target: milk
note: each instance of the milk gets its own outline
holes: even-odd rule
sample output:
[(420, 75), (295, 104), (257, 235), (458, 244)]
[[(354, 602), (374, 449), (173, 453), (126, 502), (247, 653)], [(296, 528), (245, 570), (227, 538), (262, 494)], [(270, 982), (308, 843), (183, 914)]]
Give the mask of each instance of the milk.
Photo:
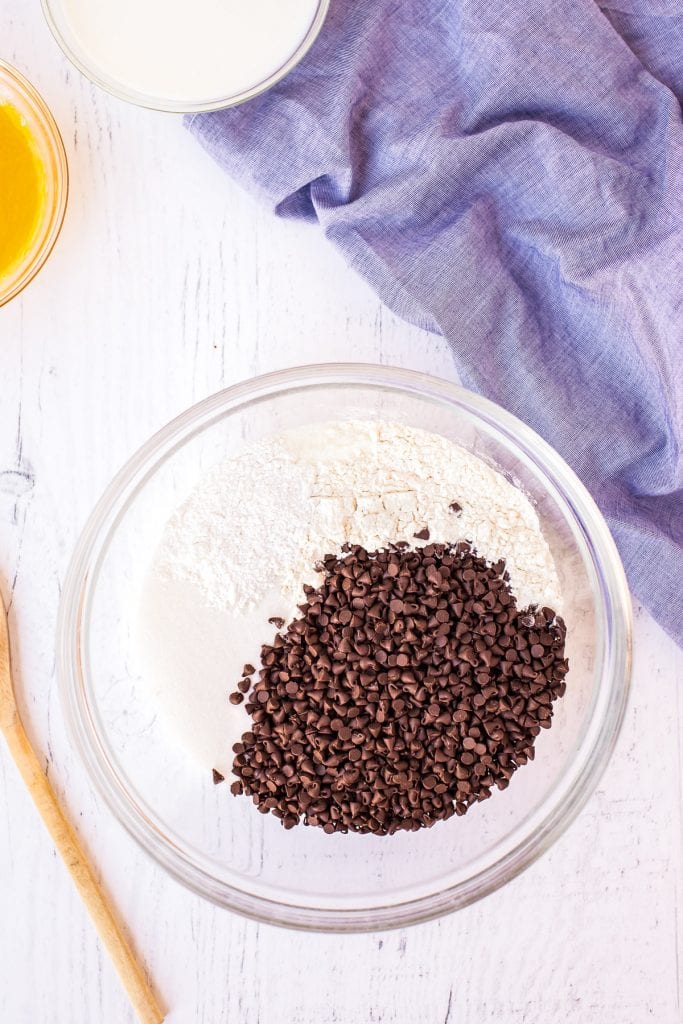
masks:
[(232, 97), (261, 84), (282, 67), (297, 50), (309, 31), (319, 6), (319, 0), (63, 0), (64, 15), (86, 65), (108, 80), (111, 86), (188, 106)]

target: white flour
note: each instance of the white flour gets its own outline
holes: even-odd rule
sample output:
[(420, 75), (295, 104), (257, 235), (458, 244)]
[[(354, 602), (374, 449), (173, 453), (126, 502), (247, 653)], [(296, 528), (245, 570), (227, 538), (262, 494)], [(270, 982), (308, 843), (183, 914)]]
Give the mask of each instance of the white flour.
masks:
[[(414, 535), (427, 528), (434, 543), (467, 540), (489, 561), (505, 560), (519, 607), (535, 603), (562, 611), (558, 575), (534, 509), (523, 493), (481, 460), (440, 436), (392, 423), (340, 422), (291, 432), (253, 446), (208, 472), (188, 499), (170, 518), (147, 578), (140, 614), (138, 644), (143, 676), (161, 713), (182, 745), (208, 773), (212, 767), (227, 775), (231, 770), (232, 745), (249, 726), (244, 706), (233, 706), (227, 700), (247, 661), (258, 666), (261, 644), (271, 642), (276, 628), (267, 619), (277, 615), (289, 620), (303, 599), (302, 584), (316, 582), (315, 563), (326, 554), (338, 552), (344, 542), (359, 543), (371, 551), (397, 541), (422, 544)], [(462, 507), (458, 514), (449, 507), (455, 501)]]
[[(484, 462), (440, 436), (397, 424), (352, 421), (292, 432), (254, 446), (212, 470), (169, 522), (156, 563), (160, 576), (191, 582), (213, 608), (245, 611), (261, 601), (267, 591), (277, 586), (293, 604), (302, 599), (301, 584), (317, 580), (313, 565), (326, 554), (337, 552), (344, 542), (357, 543), (372, 551), (399, 540), (421, 545), (414, 535), (427, 528), (434, 543), (467, 540), (489, 561), (504, 559), (519, 606), (537, 603), (559, 609), (560, 589), (553, 561), (532, 505), (522, 492)], [(457, 501), (463, 510), (457, 515), (449, 506)]]

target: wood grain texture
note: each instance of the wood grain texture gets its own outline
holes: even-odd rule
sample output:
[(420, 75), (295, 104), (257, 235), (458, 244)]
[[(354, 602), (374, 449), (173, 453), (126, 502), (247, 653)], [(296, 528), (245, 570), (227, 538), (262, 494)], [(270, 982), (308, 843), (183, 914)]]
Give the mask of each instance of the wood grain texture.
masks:
[[(313, 228), (273, 219), (227, 180), (184, 131), (179, 118), (134, 109), (102, 94), (69, 67), (49, 35), (36, 1), (4, 0), (1, 16), (2, 55), (17, 64), (45, 95), (64, 133), (71, 169), (71, 197), (63, 234), (50, 261), (22, 297), (0, 310), (0, 578), (17, 652), (16, 681), (27, 729), (91, 856), (100, 869), (175, 1024), (562, 1024), (677, 1024), (681, 1021), (682, 769), (680, 745), (683, 657), (644, 612), (637, 611), (633, 694), (617, 750), (597, 793), (563, 839), (525, 874), (483, 902), (440, 921), (401, 932), (343, 938), (288, 933), (240, 919), (198, 900), (156, 869), (118, 827), (92, 790), (64, 732), (54, 672), (54, 620), (67, 561), (83, 522), (110, 477), (141, 442), (186, 406), (228, 384), (267, 369), (322, 359), (363, 359), (421, 368), (453, 379), (453, 367), (444, 342), (391, 317)], [(0, 1020), (9, 1024), (129, 1024), (133, 1015), (66, 874), (45, 836), (5, 751), (0, 754)]]
[(97, 880), (74, 830), (66, 818), (48, 778), (29, 741), (20, 718), (13, 688), (8, 626), (3, 600), (0, 595), (0, 730), (6, 743), (6, 747), (43, 822), (57, 851), (60, 855), (90, 916), (111, 961), (117, 971), (140, 1024), (162, 1024), (164, 1015), (119, 923), (101, 885)]

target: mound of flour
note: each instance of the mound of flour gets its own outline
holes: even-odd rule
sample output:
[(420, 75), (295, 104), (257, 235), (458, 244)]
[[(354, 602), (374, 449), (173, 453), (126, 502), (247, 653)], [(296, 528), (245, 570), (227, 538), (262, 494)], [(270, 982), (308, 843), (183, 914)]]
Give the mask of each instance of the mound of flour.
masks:
[(467, 540), (488, 561), (504, 559), (518, 606), (547, 605), (561, 612), (560, 586), (553, 560), (529, 498), (486, 463), (441, 436), (391, 422), (348, 421), (295, 430), (254, 445), (211, 470), (168, 522), (152, 569), (159, 579), (189, 582), (209, 606), (222, 611), (248, 612), (276, 588), (292, 606), (301, 599), (303, 583), (316, 583), (315, 563), (326, 554), (337, 552), (346, 541), (374, 550), (393, 542), (427, 543), (414, 536), (428, 529), (430, 541), (443, 543)]

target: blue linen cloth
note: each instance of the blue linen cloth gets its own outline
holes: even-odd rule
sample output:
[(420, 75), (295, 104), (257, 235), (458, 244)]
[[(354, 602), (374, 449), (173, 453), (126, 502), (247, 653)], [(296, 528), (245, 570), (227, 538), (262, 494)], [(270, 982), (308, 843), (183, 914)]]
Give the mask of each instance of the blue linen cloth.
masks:
[(683, 12), (680, 0), (613, 0), (600, 6), (592, 0), (398, 0), (333, 0), (327, 22), (306, 59), (276, 88), (241, 107), (191, 117), (188, 125), (219, 163), (245, 186), (260, 193), (279, 215), (316, 221), (384, 301), (404, 318), (447, 337), (463, 382), (527, 421), (564, 456), (594, 495), (616, 538), (633, 592), (678, 642), (683, 644), (683, 354)]

